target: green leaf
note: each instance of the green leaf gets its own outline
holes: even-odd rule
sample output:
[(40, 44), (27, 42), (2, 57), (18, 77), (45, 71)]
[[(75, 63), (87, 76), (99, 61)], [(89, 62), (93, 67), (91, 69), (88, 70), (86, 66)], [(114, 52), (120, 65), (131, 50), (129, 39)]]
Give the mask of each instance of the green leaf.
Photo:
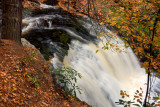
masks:
[(137, 93), (139, 93), (139, 90), (136, 90)]
[(153, 100), (159, 100), (160, 98), (158, 97), (153, 97)]
[(18, 89), (15, 87), (13, 87), (13, 91), (16, 91)]
[(138, 104), (132, 104), (138, 107), (142, 107)]

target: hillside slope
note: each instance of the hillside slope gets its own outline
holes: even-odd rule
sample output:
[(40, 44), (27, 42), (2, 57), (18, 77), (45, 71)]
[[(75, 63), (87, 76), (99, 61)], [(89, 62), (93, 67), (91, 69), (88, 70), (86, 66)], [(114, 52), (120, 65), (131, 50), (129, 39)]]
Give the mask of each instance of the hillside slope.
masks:
[(0, 43), (0, 106), (2, 107), (11, 106), (9, 107), (16, 106), (26, 106), (33, 107), (31, 106), (38, 107), (76, 107), (85, 107), (89, 106), (85, 103), (77, 100), (71, 96), (66, 98), (65, 96), (64, 98), (64, 93), (61, 89), (57, 89), (55, 85), (52, 82), (52, 78), (50, 75), (49, 68), (49, 64), (39, 55), (37, 50), (30, 47), (24, 47), (20, 46), (14, 42), (12, 41), (6, 40), (2, 40), (2, 43)]

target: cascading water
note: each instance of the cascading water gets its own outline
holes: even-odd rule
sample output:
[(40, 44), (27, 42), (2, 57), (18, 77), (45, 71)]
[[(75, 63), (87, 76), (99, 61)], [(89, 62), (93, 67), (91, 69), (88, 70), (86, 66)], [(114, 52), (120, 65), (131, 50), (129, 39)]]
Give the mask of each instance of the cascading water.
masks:
[[(53, 56), (51, 62), (55, 68), (63, 66), (67, 66), (71, 67), (76, 70), (82, 75), (82, 79), (78, 79), (77, 85), (82, 89), (82, 94), (77, 94), (78, 98), (83, 101), (85, 101), (89, 104), (95, 107), (114, 107), (116, 106), (115, 102), (120, 98), (120, 90), (125, 90), (129, 93), (132, 99), (135, 91), (141, 87), (145, 90), (146, 86), (146, 80), (145, 69), (141, 68), (138, 61), (131, 48), (126, 49), (122, 40), (117, 36), (117, 39), (115, 41), (113, 38), (105, 37), (113, 43), (118, 42), (119, 44), (119, 48), (124, 51), (120, 53), (116, 51), (111, 47), (107, 50), (102, 49), (103, 43), (107, 40), (104, 38), (102, 42), (96, 38), (96, 33), (92, 26), (97, 23), (91, 24), (86, 17), (86, 21), (80, 20), (79, 21), (81, 24), (80, 28), (75, 29), (72, 25), (66, 23), (72, 23), (72, 19), (67, 16), (67, 17), (63, 14), (58, 14), (61, 10), (53, 6), (49, 6), (47, 5), (41, 4), (42, 10), (35, 15), (34, 16), (23, 19), (23, 23), (25, 23), (23, 30), (23, 35), (32, 43), (38, 48), (45, 48), (48, 53)], [(69, 46), (64, 46), (65, 43), (61, 44), (63, 43), (55, 40), (61, 35), (54, 33), (58, 31), (64, 31), (70, 41)], [(103, 28), (104, 32), (112, 33), (112, 32)], [(96, 52), (97, 48), (99, 50), (97, 54)], [(99, 32), (99, 30), (96, 31)]]
[[(72, 41), (69, 51), (68, 56), (65, 56), (63, 63), (66, 66), (68, 66), (73, 68), (82, 74), (82, 79), (78, 79), (78, 86), (82, 88), (83, 92), (83, 94), (78, 94), (79, 98), (96, 107), (114, 107), (117, 105), (113, 102), (118, 101), (120, 92), (121, 89), (126, 91), (132, 96), (137, 89), (141, 87), (145, 90), (145, 86), (144, 84), (146, 80), (146, 76), (144, 72), (145, 70), (141, 68), (140, 67), (136, 57), (132, 51), (131, 49), (125, 49), (124, 52), (119, 53), (111, 49), (105, 50), (101, 49), (103, 45), (102, 42), (99, 42), (98, 45), (92, 44), (94, 43), (85, 44), (75, 40), (76, 41)], [(97, 48), (99, 50), (97, 54), (96, 52)], [(122, 41), (118, 40), (119, 42)]]

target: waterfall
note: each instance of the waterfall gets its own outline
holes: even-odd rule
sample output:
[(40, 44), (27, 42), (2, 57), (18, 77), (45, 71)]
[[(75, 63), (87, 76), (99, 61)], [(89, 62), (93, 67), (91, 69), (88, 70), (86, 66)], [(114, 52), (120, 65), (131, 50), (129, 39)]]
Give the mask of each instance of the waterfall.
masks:
[[(145, 91), (146, 87), (145, 83), (147, 78), (145, 74), (145, 69), (140, 67), (140, 65), (136, 57), (131, 48), (124, 48), (124, 44), (122, 40), (116, 35), (112, 34), (112, 32), (104, 27), (100, 27), (108, 34), (106, 37), (101, 40), (97, 39), (96, 34), (101, 30), (96, 28), (96, 22), (87, 18), (84, 20), (79, 19), (80, 27), (76, 29), (71, 24), (67, 24), (74, 22), (71, 17), (63, 14), (59, 14), (62, 10), (54, 6), (50, 6), (41, 4), (42, 12), (38, 12), (34, 15), (23, 19), (23, 23), (25, 24), (23, 28), (23, 36), (25, 37), (38, 48), (43, 48), (48, 49), (49, 53), (52, 57), (51, 63), (53, 64), (54, 68), (63, 67), (61, 66), (71, 67), (77, 71), (82, 74), (82, 78), (77, 80), (77, 84), (82, 90), (82, 94), (77, 93), (77, 97), (81, 100), (86, 102), (94, 107), (119, 107), (115, 103), (120, 97), (120, 90), (125, 90), (131, 97), (127, 100), (132, 100), (135, 91), (141, 87)], [(56, 30), (65, 32), (68, 37), (70, 41), (68, 46), (66, 46), (62, 43), (60, 41), (56, 41), (60, 35), (54, 32), (58, 31)], [(110, 47), (106, 50), (102, 49), (103, 45), (108, 39), (113, 43), (118, 43), (119, 48), (123, 51), (121, 53), (115, 50), (114, 48)], [(110, 34), (116, 36), (116, 40), (110, 36)], [(158, 81), (155, 86), (157, 87)], [(155, 90), (159, 90), (156, 87)], [(98, 51), (96, 54), (96, 49)]]
[[(131, 95), (139, 88), (141, 87), (145, 89), (146, 75), (145, 77), (144, 69), (140, 68), (136, 57), (133, 53), (131, 49), (127, 49), (127, 53), (123, 52), (121, 53), (115, 52), (109, 49), (110, 50), (105, 50), (101, 49), (101, 45), (99, 43), (98, 46), (97, 46), (91, 43), (89, 44), (83, 44), (78, 41), (72, 41), (69, 51), (68, 56), (65, 56), (63, 63), (66, 66), (72, 67), (73, 68), (82, 74), (82, 79), (78, 79), (78, 86), (82, 88), (83, 91), (81, 95), (79, 93), (78, 96), (79, 98), (96, 107), (114, 107), (115, 105), (114, 101), (118, 101), (119, 96), (120, 92), (120, 89), (125, 90)], [(99, 52), (97, 53), (94, 51), (98, 48), (97, 47), (99, 48)]]

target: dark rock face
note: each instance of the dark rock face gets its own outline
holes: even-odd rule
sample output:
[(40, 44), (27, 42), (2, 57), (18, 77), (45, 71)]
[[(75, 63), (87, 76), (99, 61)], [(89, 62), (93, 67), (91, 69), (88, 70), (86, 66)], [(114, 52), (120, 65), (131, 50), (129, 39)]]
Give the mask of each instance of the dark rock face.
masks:
[[(56, 0), (48, 0), (44, 1), (45, 4), (50, 5), (57, 5), (58, 3), (58, 1)], [(27, 0), (33, 2), (34, 2), (39, 4), (38, 0)], [(1, 0), (0, 1), (1, 3)]]
[[(28, 0), (28, 1), (39, 4), (39, 1), (37, 0)], [(24, 0), (21, 1), (23, 2)], [(0, 1), (1, 1), (2, 0), (0, 0)]]
[(44, 3), (48, 5), (57, 5), (58, 3), (58, 1), (56, 0), (46, 0)]

